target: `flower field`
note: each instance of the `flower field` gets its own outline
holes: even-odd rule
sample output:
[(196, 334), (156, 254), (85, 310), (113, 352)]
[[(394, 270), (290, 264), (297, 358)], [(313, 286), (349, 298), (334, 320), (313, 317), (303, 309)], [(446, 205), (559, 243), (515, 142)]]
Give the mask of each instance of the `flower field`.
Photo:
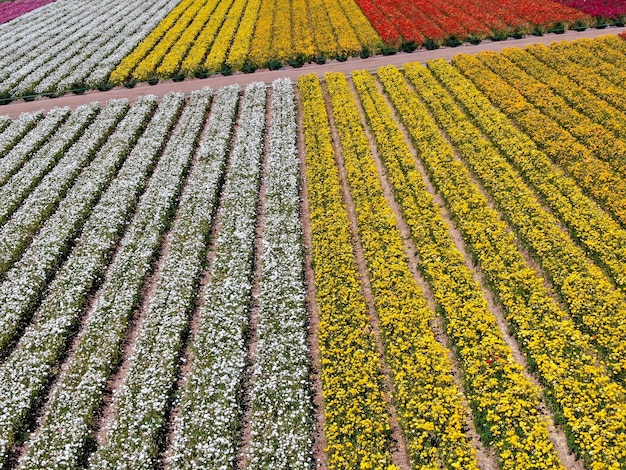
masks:
[[(387, 469), (626, 469), (626, 40), (608, 37), (540, 45), (381, 68), (372, 72), (304, 74), (298, 79), (168, 94), (58, 108), (0, 119), (0, 469), (223, 469)], [(256, 14), (270, 7), (260, 0)]]
[(55, 0), (18, 0), (14, 1), (10, 1), (0, 2), (0, 24), (5, 23), (18, 17), (33, 10), (41, 7), (50, 3)]
[(561, 32), (569, 28), (581, 30), (594, 26), (623, 25), (626, 7), (619, 2), (542, 1), (440, 0), (160, 0), (149, 4), (135, 0), (126, 3), (97, 1), (86, 4), (77, 0), (14, 0), (0, 3), (0, 105), (19, 98), (52, 97), (72, 91), (82, 93), (88, 89), (107, 90), (122, 83), (132, 88), (137, 81), (153, 83), (168, 79), (182, 80), (188, 77), (204, 78), (217, 73), (228, 75), (238, 71), (250, 73), (258, 69), (277, 69), (283, 66), (299, 67), (308, 62), (344, 61), (351, 57), (412, 51), (419, 47), (457, 46), (466, 41), (477, 43), (485, 39), (501, 40), (531, 34), (541, 35), (550, 31)]

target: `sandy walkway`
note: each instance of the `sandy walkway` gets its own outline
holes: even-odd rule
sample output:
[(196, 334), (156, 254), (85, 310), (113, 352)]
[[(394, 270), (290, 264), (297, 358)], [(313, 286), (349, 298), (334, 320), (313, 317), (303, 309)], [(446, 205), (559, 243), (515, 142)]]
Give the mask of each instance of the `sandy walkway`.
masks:
[(592, 38), (604, 35), (626, 32), (626, 27), (609, 27), (605, 29), (589, 29), (583, 32), (569, 31), (563, 34), (547, 34), (541, 37), (530, 36), (519, 39), (510, 38), (504, 41), (485, 41), (477, 45), (465, 44), (456, 48), (446, 47), (434, 50), (419, 49), (411, 53), (400, 53), (390, 56), (378, 56), (366, 59), (351, 58), (344, 62), (333, 61), (323, 65), (308, 64), (300, 68), (285, 68), (275, 71), (264, 70), (250, 74), (236, 73), (230, 76), (215, 75), (206, 79), (188, 79), (182, 82), (165, 81), (153, 86), (143, 83), (132, 89), (118, 87), (106, 92), (90, 91), (82, 95), (69, 94), (53, 99), (42, 99), (31, 102), (19, 101), (0, 107), (0, 115), (8, 115), (16, 118), (20, 113), (42, 109), (46, 111), (58, 106), (69, 106), (74, 108), (80, 105), (96, 101), (104, 102), (116, 98), (127, 98), (133, 100), (143, 95), (150, 94), (161, 96), (171, 91), (178, 91), (186, 93), (208, 86), (217, 89), (235, 83), (244, 86), (252, 82), (261, 81), (269, 83), (280, 77), (288, 77), (294, 80), (303, 74), (315, 73), (321, 76), (328, 71), (347, 73), (357, 69), (365, 69), (373, 71), (382, 66), (389, 64), (399, 66), (410, 61), (425, 61), (437, 58), (449, 59), (460, 53), (472, 54), (487, 50), (499, 51), (507, 47), (521, 47), (535, 43), (549, 44), (555, 41), (583, 38)]

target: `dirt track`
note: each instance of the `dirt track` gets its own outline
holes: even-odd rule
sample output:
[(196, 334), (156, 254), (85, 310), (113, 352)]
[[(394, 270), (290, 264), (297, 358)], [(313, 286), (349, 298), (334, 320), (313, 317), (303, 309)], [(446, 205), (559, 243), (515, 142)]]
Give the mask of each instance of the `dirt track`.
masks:
[(609, 34), (617, 34), (626, 31), (626, 27), (609, 27), (605, 29), (590, 29), (582, 32), (568, 31), (563, 34), (547, 34), (541, 37), (529, 36), (519, 39), (510, 38), (504, 41), (486, 41), (477, 45), (464, 44), (458, 47), (445, 47), (434, 50), (419, 49), (411, 53), (400, 53), (390, 56), (378, 56), (366, 59), (351, 58), (344, 62), (333, 61), (323, 65), (308, 64), (300, 68), (287, 67), (276, 71), (265, 70), (249, 74), (239, 72), (229, 76), (216, 75), (205, 79), (188, 79), (182, 82), (166, 81), (153, 86), (143, 82), (132, 89), (118, 87), (106, 92), (91, 91), (81, 95), (68, 94), (54, 99), (42, 99), (31, 102), (17, 101), (0, 108), (0, 115), (18, 116), (23, 112), (42, 110), (46, 111), (58, 106), (69, 106), (73, 108), (94, 101), (104, 102), (117, 98), (127, 98), (132, 100), (147, 94), (162, 96), (171, 91), (178, 91), (186, 93), (208, 86), (216, 89), (235, 83), (244, 86), (252, 82), (262, 81), (268, 83), (280, 77), (288, 77), (294, 80), (304, 74), (315, 73), (321, 76), (327, 72), (337, 72), (348, 73), (358, 69), (366, 69), (371, 71), (388, 64), (399, 66), (405, 63), (415, 61), (423, 62), (438, 58), (449, 59), (460, 53), (472, 54), (487, 50), (499, 51), (508, 47), (520, 47), (537, 43), (548, 44), (555, 41), (591, 38)]

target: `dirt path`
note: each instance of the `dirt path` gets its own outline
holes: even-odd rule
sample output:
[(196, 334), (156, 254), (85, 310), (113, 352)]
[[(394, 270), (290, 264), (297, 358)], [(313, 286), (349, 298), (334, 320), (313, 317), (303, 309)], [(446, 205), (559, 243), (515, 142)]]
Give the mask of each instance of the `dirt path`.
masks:
[(182, 82), (165, 81), (153, 86), (143, 82), (132, 89), (117, 87), (106, 92), (90, 91), (82, 95), (69, 94), (53, 99), (41, 99), (31, 102), (19, 101), (0, 107), (0, 115), (18, 116), (23, 112), (42, 110), (46, 111), (59, 106), (68, 106), (72, 108), (95, 101), (105, 102), (115, 98), (127, 98), (133, 100), (147, 94), (162, 96), (171, 91), (188, 93), (206, 86), (216, 89), (235, 83), (244, 86), (252, 82), (262, 81), (268, 84), (278, 78), (287, 77), (293, 80), (304, 74), (315, 73), (320, 77), (327, 72), (349, 73), (357, 69), (365, 69), (373, 71), (384, 65), (393, 65), (400, 66), (408, 62), (422, 62), (438, 58), (449, 59), (460, 53), (474, 54), (486, 50), (499, 51), (508, 47), (519, 47), (539, 43), (547, 45), (554, 41), (571, 40), (582, 38), (593, 38), (604, 35), (626, 32), (626, 27), (608, 27), (604, 29), (589, 29), (582, 32), (568, 31), (563, 34), (547, 34), (541, 37), (533, 36), (496, 42), (488, 40), (476, 45), (466, 43), (458, 47), (444, 47), (434, 50), (419, 49), (411, 53), (400, 53), (390, 56), (378, 56), (366, 59), (351, 58), (344, 62), (331, 61), (324, 65), (308, 64), (300, 68), (286, 67), (276, 71), (265, 70), (249, 74), (239, 72), (229, 76), (216, 75), (205, 79), (188, 79)]

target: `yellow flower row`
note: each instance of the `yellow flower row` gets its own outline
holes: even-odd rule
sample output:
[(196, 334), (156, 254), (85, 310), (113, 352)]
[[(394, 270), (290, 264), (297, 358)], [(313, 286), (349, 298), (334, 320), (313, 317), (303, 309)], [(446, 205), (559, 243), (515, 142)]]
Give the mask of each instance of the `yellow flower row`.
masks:
[[(608, 367), (619, 380), (623, 379), (626, 368), (626, 295), (614, 287), (606, 276), (560, 228), (555, 217), (543, 208), (533, 193), (509, 164), (460, 110), (449, 95), (436, 81), (429, 70), (419, 64), (407, 64), (405, 72), (439, 124), (448, 135), (459, 154), (472, 170), (493, 199), (497, 207), (519, 236), (522, 242), (536, 257), (582, 331), (594, 337)], [(585, 223), (579, 223), (575, 230), (585, 230)], [(623, 231), (615, 226), (615, 239)]]
[[(581, 68), (569, 62), (554, 50), (542, 44), (528, 46), (525, 50), (518, 48), (508, 48), (502, 51), (503, 55), (525, 72), (549, 87), (554, 92), (565, 100), (569, 106), (579, 112), (579, 122), (592, 129), (594, 121), (597, 125), (594, 130), (597, 138), (602, 137), (608, 147), (624, 148), (623, 142), (617, 143), (614, 139), (623, 139), (626, 135), (626, 115), (618, 109), (606, 102), (593, 92), (584, 89), (569, 77), (568, 70)], [(618, 153), (611, 154), (603, 153), (598, 157), (620, 165), (621, 170), (624, 170), (626, 163), (626, 155)], [(569, 110), (566, 110), (568, 118), (576, 114)], [(590, 121), (580, 117), (585, 115)]]
[[(604, 100), (619, 109), (622, 113), (626, 112), (626, 92), (624, 88), (626, 84), (626, 72), (619, 65), (615, 66), (602, 60), (602, 57), (615, 60), (615, 54), (611, 54), (609, 37), (596, 40), (579, 40), (572, 42), (553, 44), (549, 47), (534, 45), (526, 50), (555, 70), (561, 76), (574, 81), (594, 95)], [(616, 113), (610, 113), (611, 118)], [(621, 42), (625, 41), (615, 38)]]
[(527, 100), (502, 78), (484, 65), (481, 60), (492, 62), (488, 56), (494, 57), (494, 53), (488, 54), (482, 53), (475, 56), (461, 54), (453, 58), (452, 63), (462, 72), (497, 106), (510, 118), (514, 120), (537, 144), (549, 157), (573, 176), (577, 183), (591, 194), (621, 221), (626, 224), (626, 181), (612, 169), (608, 163), (595, 157), (592, 152), (568, 132), (562, 128), (551, 118), (545, 115)]
[(186, 10), (193, 4), (195, 0), (183, 0), (180, 4), (173, 9), (159, 24), (129, 55), (125, 57), (112, 73), (109, 78), (109, 82), (116, 84), (121, 83), (127, 79), (135, 69), (138, 63), (145, 58), (164, 36), (177, 22)]
[[(576, 92), (568, 83), (568, 79), (560, 74), (552, 72), (559, 77), (556, 82), (542, 75), (543, 69), (537, 70), (536, 61), (522, 50), (518, 48), (510, 48), (499, 54), (486, 56), (484, 63), (520, 92), (532, 104), (570, 133), (589, 149), (595, 157), (610, 162), (620, 163), (623, 170), (626, 157), (626, 144), (621, 140), (602, 123), (597, 123), (579, 108), (584, 107), (588, 113), (603, 113), (608, 116), (602, 120), (609, 123), (614, 122), (619, 113), (612, 107), (608, 108), (602, 100), (594, 100), (594, 96), (582, 96), (573, 104), (571, 100)], [(559, 94), (568, 94), (564, 98)], [(543, 68), (550, 70), (551, 66)]]
[[(211, 50), (225, 18), (232, 7), (235, 0), (211, 0), (217, 3), (216, 7), (212, 14), (206, 18), (198, 19), (199, 23), (203, 24), (201, 31), (195, 39), (191, 48), (182, 61), (180, 72), (184, 74), (189, 74), (202, 69), (205, 58)], [(201, 2), (207, 0), (196, 0)]]
[(446, 141), (424, 105), (407, 85), (399, 71), (393, 67), (378, 69), (378, 76), (407, 129), (432, 181), (443, 198), (468, 247), (483, 271), (489, 284), (502, 304), (511, 330), (545, 389), (545, 395), (553, 410), (557, 421), (564, 424), (572, 449), (593, 469), (612, 468), (617, 469), (626, 464), (626, 397), (622, 388), (610, 380), (605, 370), (599, 366), (589, 340), (577, 330), (569, 317), (560, 310), (533, 269), (527, 266), (521, 253), (517, 250), (515, 238), (473, 183), (469, 172), (455, 157), (455, 151)]
[(504, 342), (495, 318), (489, 310), (479, 285), (474, 281), (461, 253), (456, 249), (439, 209), (426, 189), (408, 146), (387, 105), (378, 91), (374, 78), (368, 72), (354, 72), (352, 76), (369, 123), (379, 148), (379, 152), (420, 256), (420, 268), (430, 285), (445, 318), (448, 335), (452, 338), (465, 373), (467, 395), (474, 411), (476, 426), (484, 441), (495, 448), (502, 469), (561, 468), (548, 434), (547, 425), (538, 411), (540, 393), (523, 374), (522, 368), (514, 361), (510, 347)]
[(109, 79), (110, 83), (120, 83), (131, 78), (142, 81), (155, 77), (167, 78), (181, 74), (188, 75), (198, 72), (218, 72), (228, 66), (233, 70), (241, 70), (247, 64), (256, 67), (266, 67), (270, 61), (289, 62), (297, 58), (306, 62), (318, 56), (332, 58), (337, 56), (356, 55), (363, 49), (375, 50), (379, 48), (382, 41), (354, 0), (183, 0), (120, 64), (112, 73)]
[(388, 467), (391, 462), (389, 446), (390, 428), (389, 417), (384, 398), (380, 363), (371, 329), (353, 252), (348, 215), (342, 201), (339, 175), (335, 162), (328, 120), (321, 88), (316, 77), (308, 75), (298, 79), (299, 91), (302, 97), (302, 110), (304, 138), (306, 147), (306, 176), (312, 237), (312, 249), (317, 303), (319, 307), (320, 320), (318, 332), (321, 358), (321, 372), (328, 460), (331, 469), (375, 469)]
[(448, 468), (478, 468), (473, 451), (464, 435), (463, 424), (466, 413), (457, 388), (452, 378), (452, 367), (445, 348), (437, 342), (431, 327), (434, 314), (409, 269), (408, 260), (394, 214), (386, 201), (365, 133), (360, 123), (360, 116), (344, 74), (326, 73), (325, 78), (332, 105), (335, 126), (340, 138), (347, 180), (357, 216), (359, 236), (363, 247), (374, 298), (374, 303), (380, 322), (386, 360), (396, 389), (394, 400), (407, 442), (409, 457), (416, 468), (436, 468), (441, 461)]
[(463, 107), (480, 128), (534, 189), (555, 212), (569, 229), (571, 234), (584, 245), (586, 250), (604, 266), (618, 286), (626, 287), (626, 233), (616, 221), (599, 208), (595, 203), (585, 196), (581, 189), (541, 152), (531, 140), (521, 132), (501, 113), (493, 109), (489, 100), (476, 89), (468, 80), (445, 61), (430, 61), (427, 66)]
[(235, 70), (240, 70), (246, 61), (248, 52), (257, 23), (259, 19), (258, 17), (262, 0), (250, 0), (239, 25), (228, 54), (227, 62), (230, 67)]
[[(259, 10), (259, 0), (234, 0), (234, 1), (218, 31), (217, 36), (204, 62), (204, 67), (210, 72), (219, 72), (222, 68), (234, 38), (236, 34), (241, 34), (238, 31), (240, 21), (245, 9), (251, 9), (253, 13)], [(252, 31), (254, 27), (249, 25), (244, 25), (243, 31)]]

